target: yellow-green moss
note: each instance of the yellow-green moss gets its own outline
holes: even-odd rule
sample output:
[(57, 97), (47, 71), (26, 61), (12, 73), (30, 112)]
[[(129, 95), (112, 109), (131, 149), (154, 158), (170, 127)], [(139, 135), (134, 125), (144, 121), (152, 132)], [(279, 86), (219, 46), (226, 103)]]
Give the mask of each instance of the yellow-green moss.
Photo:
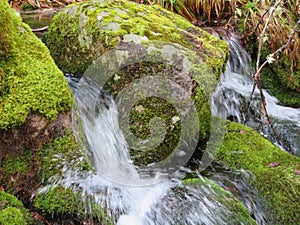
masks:
[(17, 17), (13, 10), (9, 8), (7, 1), (0, 0), (0, 24), (1, 28), (0, 32), (1, 46), (4, 46), (4, 56), (0, 58), (1, 77), (0, 102), (0, 129), (5, 129), (22, 124), (25, 120), (29, 112), (33, 111), (41, 114), (50, 119), (54, 119), (59, 112), (68, 110), (71, 108), (73, 100), (71, 92), (68, 87), (67, 83), (62, 73), (56, 66), (44, 44), (32, 33), (29, 27), (21, 22), (21, 18)]
[(51, 177), (55, 175), (61, 176), (64, 170), (66, 169), (74, 171), (91, 171), (92, 168), (86, 151), (80, 148), (74, 137), (70, 131), (67, 131), (65, 135), (54, 140), (53, 142), (46, 145), (41, 149), (40, 149), (38, 153), (41, 169), (39, 172), (39, 178), (40, 182), (47, 181)]
[[(227, 126), (227, 132), (224, 138), (224, 141), (218, 153), (216, 160), (221, 161), (226, 164), (225, 165), (234, 169), (244, 169), (251, 172), (255, 177), (251, 182), (268, 202), (268, 207), (276, 213), (276, 220), (281, 224), (297, 224), (300, 219), (300, 212), (299, 208), (300, 196), (300, 177), (295, 171), (300, 170), (300, 159), (281, 150), (252, 129), (237, 123), (230, 122)], [(269, 163), (274, 163), (278, 163), (278, 166), (273, 166)]]
[(104, 224), (111, 225), (112, 223), (101, 208), (95, 204), (90, 196), (86, 196), (84, 200), (82, 193), (73, 191), (69, 188), (64, 188), (60, 186), (56, 187), (52, 188), (46, 192), (37, 194), (34, 200), (34, 205), (35, 209), (39, 211), (45, 215), (49, 217), (53, 217), (62, 216), (66, 218), (70, 217), (74, 219), (76, 217), (83, 219), (86, 218), (91, 218), (91, 216), (99, 222)]
[(17, 198), (3, 191), (0, 191), (0, 224), (3, 225), (12, 225), (33, 224), (33, 221), (29, 212)]
[(209, 187), (214, 191), (210, 193), (210, 198), (215, 199), (223, 205), (228, 208), (229, 211), (227, 217), (229, 220), (228, 222), (227, 220), (227, 224), (243, 224), (252, 225), (257, 224), (253, 219), (250, 214), (249, 212), (243, 204), (242, 202), (237, 199), (229, 192), (225, 190), (212, 181), (206, 178), (189, 178), (182, 181), (183, 185)]
[(17, 208), (12, 207), (8, 207), (0, 211), (0, 224), (3, 225), (26, 225), (26, 222), (23, 215)]
[(94, 59), (100, 56), (106, 51), (115, 47), (122, 39), (125, 34), (134, 34), (147, 37), (150, 40), (155, 40), (179, 44), (187, 48), (193, 49), (198, 55), (204, 61), (217, 73), (217, 78), (224, 68), (224, 64), (229, 54), (227, 44), (223, 41), (219, 40), (201, 29), (194, 26), (187, 20), (158, 6), (143, 5), (121, 0), (111, 1), (91, 2), (89, 1), (68, 7), (54, 17), (46, 35), (46, 44), (49, 48), (52, 55), (59, 67), (65, 72), (82, 73), (85, 71)]

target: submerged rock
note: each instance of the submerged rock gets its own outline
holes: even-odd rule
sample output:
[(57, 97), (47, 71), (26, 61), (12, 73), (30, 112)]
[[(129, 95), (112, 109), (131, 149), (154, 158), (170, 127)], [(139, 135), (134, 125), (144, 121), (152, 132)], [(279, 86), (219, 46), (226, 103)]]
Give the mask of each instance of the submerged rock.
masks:
[[(241, 201), (236, 198), (229, 192), (225, 190), (212, 181), (206, 178), (202, 177), (203, 178), (191, 178), (183, 180), (184, 185), (197, 190), (197, 189), (201, 192), (200, 190), (208, 190), (210, 198), (215, 200), (215, 208), (210, 211), (216, 210), (219, 217), (223, 219), (226, 224), (257, 224)], [(217, 208), (220, 207), (220, 209)]]

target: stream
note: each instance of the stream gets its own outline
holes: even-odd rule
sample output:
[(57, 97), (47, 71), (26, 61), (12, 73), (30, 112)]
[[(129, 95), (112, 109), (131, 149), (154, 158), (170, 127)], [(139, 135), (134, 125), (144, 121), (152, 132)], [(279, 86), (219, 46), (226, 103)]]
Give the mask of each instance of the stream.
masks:
[[(67, 74), (67, 79), (76, 97), (77, 112), (82, 121), (82, 129), (84, 133), (81, 138), (83, 143), (88, 143), (86, 147), (90, 150), (96, 173), (83, 176), (75, 173), (66, 173), (59, 183), (67, 187), (73, 187), (80, 188), (86, 196), (93, 196), (93, 201), (105, 209), (116, 225), (169, 225), (174, 224), (191, 225), (196, 224), (215, 225), (228, 224), (229, 206), (222, 204), (216, 199), (209, 197), (214, 195), (215, 191), (212, 187), (199, 185), (196, 187), (183, 185), (182, 180), (186, 175), (192, 173), (203, 180), (201, 175), (187, 168), (183, 168), (176, 172), (171, 178), (167, 178), (159, 171), (149, 176), (145, 175), (134, 166), (130, 158), (129, 148), (118, 122), (118, 107), (112, 98), (107, 94), (99, 90), (98, 86), (86, 77), (80, 80)], [(272, 133), (263, 116), (259, 94), (256, 89), (249, 108), (247, 108), (253, 84), (251, 77), (253, 73), (250, 57), (239, 43), (238, 38), (233, 36), (227, 41), (230, 47), (231, 55), (221, 80), (213, 95), (211, 107), (212, 114), (219, 117), (236, 121), (252, 127), (260, 132), (266, 137), (282, 148)], [(234, 186), (235, 190), (234, 195), (243, 202), (258, 224), (269, 224), (272, 220), (264, 208), (264, 202), (250, 185), (248, 181), (250, 175), (243, 171), (229, 171), (215, 169), (208, 172), (209, 178), (226, 189), (230, 186)], [(267, 109), (278, 132), (296, 155), (300, 155), (300, 110), (279, 105), (278, 100), (264, 91), (267, 103)], [(91, 206), (92, 202), (88, 202), (87, 211)], [(98, 101), (100, 95), (102, 100)], [(48, 25), (48, 22), (41, 25)]]

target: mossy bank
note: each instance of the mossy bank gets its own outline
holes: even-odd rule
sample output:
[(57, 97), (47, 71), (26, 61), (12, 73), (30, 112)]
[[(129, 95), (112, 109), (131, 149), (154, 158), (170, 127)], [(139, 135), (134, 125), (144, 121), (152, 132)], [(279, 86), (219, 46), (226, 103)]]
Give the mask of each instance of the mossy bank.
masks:
[[(63, 170), (90, 171), (91, 166), (87, 155), (76, 142), (72, 129), (71, 111), (74, 103), (72, 93), (63, 74), (54, 63), (46, 46), (32, 33), (30, 28), (21, 22), (21, 18), (11, 9), (6, 1), (0, 0), (0, 121), (0, 188), (8, 193), (0, 192), (0, 224), (30, 224), (33, 219), (30, 214), (18, 200), (8, 194), (14, 194), (33, 214), (38, 215), (34, 217), (34, 224), (47, 220), (51, 215), (42, 215), (41, 204), (37, 208), (33, 204), (33, 200), (39, 188), (49, 183), (49, 179), (54, 177), (58, 178), (63, 175)], [(75, 213), (67, 211), (62, 214), (62, 218), (72, 219)]]
[(271, 221), (275, 219), (276, 223), (285, 224), (297, 224), (300, 218), (299, 208), (300, 194), (300, 178), (299, 173), (300, 159), (281, 150), (251, 128), (232, 122), (228, 122), (227, 127), (227, 131), (217, 157), (216, 160), (222, 162), (227, 166), (233, 169), (243, 169), (253, 174), (254, 176), (250, 183), (260, 192), (262, 198), (264, 198), (267, 202), (267, 207), (276, 214), (274, 215), (267, 215)]

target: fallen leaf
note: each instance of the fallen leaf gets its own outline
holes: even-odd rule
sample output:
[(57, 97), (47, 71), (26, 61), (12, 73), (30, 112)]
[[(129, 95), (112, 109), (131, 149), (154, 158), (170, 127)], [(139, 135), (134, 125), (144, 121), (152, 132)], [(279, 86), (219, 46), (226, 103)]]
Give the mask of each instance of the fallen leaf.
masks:
[(279, 163), (277, 162), (273, 162), (267, 165), (269, 166), (266, 167), (278, 167), (279, 165)]

